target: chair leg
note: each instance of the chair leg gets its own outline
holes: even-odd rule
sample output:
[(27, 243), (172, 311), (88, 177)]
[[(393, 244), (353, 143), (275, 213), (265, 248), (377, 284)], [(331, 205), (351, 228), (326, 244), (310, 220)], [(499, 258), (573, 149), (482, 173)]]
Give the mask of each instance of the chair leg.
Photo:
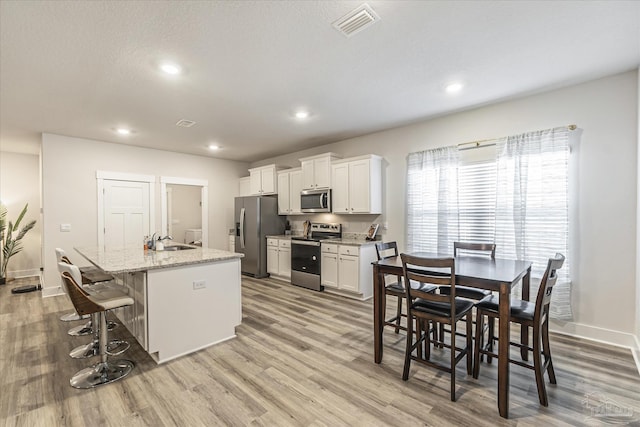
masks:
[(430, 348), (431, 344), (430, 337), (431, 321), (427, 319), (426, 323), (425, 336), (425, 356), (426, 360), (430, 360)]
[(416, 354), (419, 359), (422, 359), (422, 355), (423, 331), (422, 332), (423, 323), (421, 319), (416, 319), (416, 342), (417, 346), (416, 350)]
[[(487, 350), (491, 352), (493, 352), (494, 348), (495, 328), (495, 318), (491, 316), (488, 316), (488, 335)], [(492, 356), (488, 355), (487, 356), (487, 362), (488, 364), (492, 364)]]
[(548, 406), (548, 401), (544, 379), (544, 373), (542, 370), (542, 351), (541, 347), (542, 341), (540, 334), (539, 328), (535, 327), (533, 329), (533, 358), (536, 381), (540, 404), (545, 407)]
[(552, 358), (551, 353), (549, 341), (548, 320), (546, 320), (542, 328), (542, 337), (543, 353), (545, 357), (545, 362), (548, 363), (547, 367), (547, 371), (549, 378), (551, 384), (556, 384), (556, 378), (552, 362)]
[(476, 379), (479, 377), (480, 351), (484, 346), (484, 335), (483, 331), (484, 317), (481, 311), (479, 309), (476, 314), (476, 321), (475, 340), (474, 355), (473, 378)]
[(451, 343), (450, 362), (451, 372), (450, 385), (451, 389), (450, 391), (451, 397), (451, 401), (456, 401), (455, 389), (456, 369), (456, 365), (455, 361), (456, 357), (455, 345), (456, 329), (456, 323), (454, 320), (450, 326), (451, 330)]
[(405, 358), (402, 379), (407, 382), (409, 375), (410, 366), (411, 358), (411, 350), (413, 343), (413, 320), (411, 316), (409, 311), (407, 314), (407, 334), (406, 341)]
[(473, 319), (471, 313), (472, 312), (468, 312), (466, 318), (466, 330), (467, 328), (466, 337), (466, 342), (467, 346), (466, 350), (467, 362), (467, 374), (470, 375), (472, 374), (473, 364), (472, 365), (473, 349)]
[(395, 333), (397, 334), (399, 333), (401, 320), (402, 314), (402, 308), (403, 298), (401, 297), (397, 297), (396, 325), (395, 329)]
[[(443, 323), (439, 323), (438, 326), (439, 331), (438, 333), (439, 341), (442, 343), (443, 343), (445, 338), (444, 325)], [(444, 348), (442, 344), (440, 344), (437, 347)]]

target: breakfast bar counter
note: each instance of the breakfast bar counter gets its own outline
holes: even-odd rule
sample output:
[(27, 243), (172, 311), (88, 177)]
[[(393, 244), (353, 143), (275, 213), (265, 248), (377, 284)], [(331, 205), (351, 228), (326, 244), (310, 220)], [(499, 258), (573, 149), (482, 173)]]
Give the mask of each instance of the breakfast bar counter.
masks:
[(77, 247), (76, 251), (98, 268), (114, 276), (117, 283), (123, 286), (134, 300), (134, 305), (114, 310), (116, 315), (141, 345), (158, 364), (235, 337), (235, 328), (242, 320), (240, 259), (243, 255), (221, 250), (180, 245), (180, 250), (152, 251), (136, 246), (104, 249), (100, 247)]

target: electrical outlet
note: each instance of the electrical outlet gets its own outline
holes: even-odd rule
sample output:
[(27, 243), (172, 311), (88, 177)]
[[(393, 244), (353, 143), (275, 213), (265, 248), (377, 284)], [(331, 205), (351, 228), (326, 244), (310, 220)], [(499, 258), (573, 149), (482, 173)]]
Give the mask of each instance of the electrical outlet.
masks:
[(193, 289), (195, 290), (202, 289), (206, 288), (206, 281), (204, 280), (200, 280), (196, 281), (193, 281)]
[(388, 229), (388, 223), (386, 220), (383, 224), (383, 229), (386, 230)]

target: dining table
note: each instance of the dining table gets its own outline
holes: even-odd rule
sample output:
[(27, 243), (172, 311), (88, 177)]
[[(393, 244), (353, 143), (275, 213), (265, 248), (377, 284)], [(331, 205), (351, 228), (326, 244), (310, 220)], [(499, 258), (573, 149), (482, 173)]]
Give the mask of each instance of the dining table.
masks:
[[(529, 300), (530, 289), (531, 262), (522, 260), (516, 260), (464, 255), (455, 257), (455, 284), (487, 290), (498, 293), (499, 297), (498, 371), (497, 402), (500, 416), (508, 419), (509, 407), (509, 390), (510, 378), (509, 360), (511, 293), (513, 288), (521, 281), (522, 285), (522, 300)], [(383, 332), (385, 317), (383, 300), (385, 296), (385, 275), (402, 276), (403, 272), (401, 257), (395, 256), (373, 262), (374, 300), (374, 360), (376, 364), (381, 363), (383, 354)], [(409, 255), (431, 258), (452, 256), (423, 252), (413, 252)], [(528, 343), (528, 328), (522, 326), (521, 331), (521, 343)], [(528, 360), (528, 353), (526, 348), (521, 348), (521, 356), (523, 360)]]

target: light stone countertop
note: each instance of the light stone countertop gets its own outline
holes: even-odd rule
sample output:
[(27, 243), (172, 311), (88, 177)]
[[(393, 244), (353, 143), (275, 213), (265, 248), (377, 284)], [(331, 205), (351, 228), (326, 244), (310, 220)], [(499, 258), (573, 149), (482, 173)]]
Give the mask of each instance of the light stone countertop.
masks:
[(101, 247), (78, 247), (74, 248), (77, 252), (94, 265), (109, 274), (116, 274), (182, 266), (196, 264), (200, 264), (239, 258), (245, 255), (222, 250), (197, 247), (188, 250), (170, 251), (162, 251), (144, 250), (139, 246), (133, 246), (105, 249)]
[(333, 239), (321, 240), (321, 243), (327, 243), (343, 245), (356, 246), (365, 246), (374, 245), (382, 240), (368, 241), (363, 239), (357, 238), (343, 238), (337, 239)]
[(266, 238), (280, 239), (283, 240), (290, 240), (292, 236), (290, 235), (267, 235)]

